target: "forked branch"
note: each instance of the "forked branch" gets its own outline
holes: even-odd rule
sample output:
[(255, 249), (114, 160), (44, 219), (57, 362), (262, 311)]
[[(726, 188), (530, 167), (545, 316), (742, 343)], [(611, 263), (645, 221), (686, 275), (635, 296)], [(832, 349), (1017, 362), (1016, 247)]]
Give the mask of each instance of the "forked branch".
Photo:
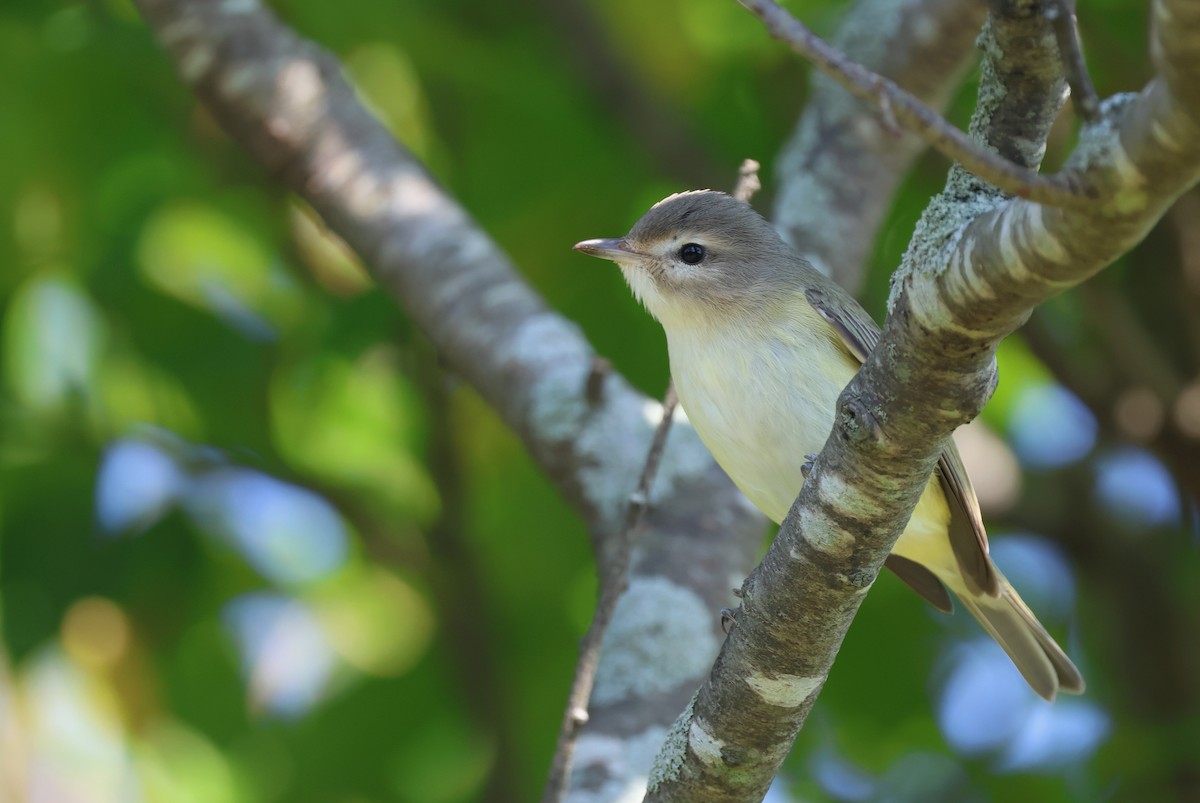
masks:
[(918, 135), (933, 148), (961, 165), (967, 170), (1009, 194), (1050, 205), (1069, 208), (1085, 206), (1096, 198), (1100, 192), (1082, 172), (1069, 170), (1054, 175), (1044, 176), (1001, 157), (994, 152), (981, 147), (914, 96), (891, 81), (846, 58), (841, 52), (819, 38), (788, 12), (772, 0), (738, 0), (741, 4), (761, 18), (772, 36), (784, 42), (856, 97), (876, 108), (881, 115)]

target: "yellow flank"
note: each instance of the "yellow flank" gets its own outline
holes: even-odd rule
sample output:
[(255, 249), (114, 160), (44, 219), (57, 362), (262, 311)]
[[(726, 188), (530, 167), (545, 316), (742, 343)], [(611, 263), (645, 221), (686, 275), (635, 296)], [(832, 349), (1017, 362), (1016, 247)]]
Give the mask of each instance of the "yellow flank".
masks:
[[(803, 484), (802, 466), (808, 454), (819, 452), (832, 429), (837, 396), (860, 366), (802, 297), (789, 304), (784, 320), (771, 327), (741, 327), (731, 339), (729, 328), (671, 327), (666, 329), (674, 379), (679, 399), (697, 433), (732, 480), (755, 505), (778, 524), (785, 517)], [(966, 589), (946, 535), (951, 514), (940, 485), (932, 482), (926, 489), (893, 552), (927, 566), (957, 594)]]

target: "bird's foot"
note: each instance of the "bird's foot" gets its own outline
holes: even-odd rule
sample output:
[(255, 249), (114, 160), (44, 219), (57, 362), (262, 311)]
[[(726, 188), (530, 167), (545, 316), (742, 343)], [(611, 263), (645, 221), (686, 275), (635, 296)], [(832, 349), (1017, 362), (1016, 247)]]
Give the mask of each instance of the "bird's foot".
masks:
[(732, 627), (736, 622), (736, 615), (735, 611), (729, 608), (723, 608), (720, 613), (720, 622), (722, 630), (726, 636), (729, 634)]

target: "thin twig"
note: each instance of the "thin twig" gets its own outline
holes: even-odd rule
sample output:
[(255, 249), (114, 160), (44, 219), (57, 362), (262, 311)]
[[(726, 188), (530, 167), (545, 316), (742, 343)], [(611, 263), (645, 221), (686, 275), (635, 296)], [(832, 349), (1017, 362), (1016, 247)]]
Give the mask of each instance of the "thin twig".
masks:
[(1044, 12), (1046, 18), (1051, 22), (1056, 38), (1065, 76), (1071, 91), (1072, 103), (1083, 121), (1091, 123), (1099, 120), (1099, 98), (1090, 77), (1082, 51), (1076, 20), (1074, 0), (1051, 0)]
[(593, 619), (580, 645), (580, 655), (571, 687), (555, 753), (542, 799), (543, 803), (557, 803), (563, 799), (568, 789), (574, 751), (579, 732), (588, 719), (587, 705), (591, 694), (599, 661), (603, 638), (613, 617), (617, 603), (628, 585), (628, 573), (634, 546), (638, 538), (643, 517), (649, 506), (651, 488), (659, 467), (677, 403), (673, 382), (669, 382), (662, 404), (662, 416), (654, 434), (638, 484), (630, 497), (624, 520), (601, 574), (597, 606)]
[(744, 202), (749, 203), (755, 193), (761, 189), (761, 183), (758, 173), (761, 165), (756, 160), (747, 158), (743, 162), (739, 170), (738, 180), (733, 193), (733, 197)]
[(985, 150), (915, 97), (889, 80), (848, 59), (845, 55), (813, 34), (792, 15), (772, 0), (738, 0), (742, 5), (762, 19), (771, 35), (785, 43), (852, 94), (883, 112), (885, 102), (896, 122), (920, 137), (932, 147), (959, 164), (969, 172), (1008, 193), (1048, 205), (1068, 208), (1086, 206), (1098, 196), (1098, 190), (1085, 179), (1082, 173), (1071, 171), (1045, 176), (1015, 164), (991, 151)]

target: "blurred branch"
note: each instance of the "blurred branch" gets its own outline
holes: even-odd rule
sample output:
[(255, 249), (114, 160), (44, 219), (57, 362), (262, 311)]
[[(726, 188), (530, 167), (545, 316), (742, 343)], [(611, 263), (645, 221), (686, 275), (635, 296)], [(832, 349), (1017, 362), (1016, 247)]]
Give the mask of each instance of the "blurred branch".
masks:
[(490, 736), (496, 752), (481, 798), (487, 803), (499, 803), (518, 799), (523, 795), (517, 774), (519, 756), (513, 716), (503, 684), (503, 675), (490, 628), (492, 621), (484, 571), (468, 540), (468, 503), (462, 480), (464, 473), (459, 455), (460, 431), (451, 418), (452, 405), (446, 375), (438, 368), (436, 356), (421, 344), (415, 350), (417, 378), (432, 425), (428, 463), (442, 501), (440, 515), (428, 533), (430, 550), (435, 559), (431, 581), (445, 626), (441, 630), (449, 644), (459, 687), (463, 690), (469, 712)]
[[(1178, 196), (1200, 180), (1200, 44), (1200, 8), (1183, 0), (1159, 0), (1150, 11), (1156, 19), (1174, 20), (1167, 35), (1160, 25), (1154, 48), (1171, 80), (1153, 79), (1139, 95), (1110, 100), (1101, 106), (1101, 121), (1086, 128), (1066, 170), (1087, 186), (1103, 191), (1090, 198), (1072, 197), (1069, 209), (1000, 196), (953, 168), (945, 189), (928, 207), (893, 283), (890, 309), (881, 340), (839, 399), (834, 428), (768, 554), (742, 587), (742, 608), (708, 680), (676, 725), (651, 777), (648, 801), (761, 800), (819, 694), (849, 624), (911, 513), (952, 430), (976, 416), (995, 386), (995, 349), (1043, 300), (1089, 278), (1138, 242)], [(1026, 76), (986, 62), (1011, 58), (985, 37), (980, 99), (970, 130), (981, 138), (991, 131), (1008, 141), (978, 143), (971, 150), (1010, 146), (1017, 131), (1003, 121), (1017, 110), (1002, 102), (1009, 92), (1033, 101), (1026, 130), (1031, 139), (1048, 130), (1055, 110), (1052, 84), (1024, 85)], [(854, 70), (822, 47), (812, 49), (827, 63), (852, 74)], [(780, 32), (798, 33), (787, 16), (770, 13)], [(1040, 154), (1044, 144), (1036, 141), (1015, 150), (1026, 158)], [(1011, 23), (994, 17), (989, 28), (998, 41)], [(1044, 60), (1045, 47), (1033, 43), (1029, 60)]]
[(140, 0), (139, 5), (185, 78), (226, 129), (280, 181), (303, 196), (361, 257), (384, 288), (397, 298), (455, 370), (464, 375), (522, 437), (547, 473), (580, 509), (598, 538), (617, 531), (632, 482), (624, 488), (589, 482), (588, 471), (624, 473), (644, 455), (654, 429), (642, 414), (644, 399), (612, 372), (593, 377), (594, 353), (575, 326), (553, 311), (519, 278), (510, 261), (462, 209), (359, 103), (332, 56), (283, 27), (270, 12), (252, 0), (231, 5), (179, 0)]
[(898, 124), (920, 136), (928, 144), (972, 173), (1009, 194), (1054, 206), (1078, 207), (1099, 196), (1099, 189), (1090, 184), (1083, 173), (1067, 170), (1051, 176), (1043, 176), (981, 147), (910, 93), (902, 89), (890, 80), (851, 61), (843, 54), (814, 35), (788, 12), (771, 0), (738, 0), (763, 20), (772, 36), (781, 40), (852, 94), (876, 108), (887, 120), (894, 119)]
[(1149, 387), (1160, 398), (1170, 401), (1178, 396), (1184, 384), (1167, 357), (1139, 319), (1127, 296), (1110, 283), (1097, 282), (1080, 289), (1087, 315), (1111, 362), (1125, 378), (1129, 385), (1140, 384)]
[[(891, 129), (873, 107), (860, 102), (820, 71), (812, 71), (812, 95), (800, 116), (794, 132), (779, 154), (774, 219), (783, 236), (812, 261), (815, 266), (853, 292), (861, 286), (876, 235), (902, 177), (926, 144), (913, 133)], [(972, 60), (975, 39), (986, 14), (984, 4), (971, 0), (859, 0), (848, 10), (832, 42), (866, 67), (904, 87), (935, 109), (944, 108)]]
[(1190, 350), (1190, 364), (1200, 365), (1200, 228), (1194, 224), (1200, 217), (1200, 193), (1194, 190), (1181, 196), (1168, 217), (1175, 235), (1179, 260), (1178, 296), (1173, 301), (1178, 305), (1189, 328)]

